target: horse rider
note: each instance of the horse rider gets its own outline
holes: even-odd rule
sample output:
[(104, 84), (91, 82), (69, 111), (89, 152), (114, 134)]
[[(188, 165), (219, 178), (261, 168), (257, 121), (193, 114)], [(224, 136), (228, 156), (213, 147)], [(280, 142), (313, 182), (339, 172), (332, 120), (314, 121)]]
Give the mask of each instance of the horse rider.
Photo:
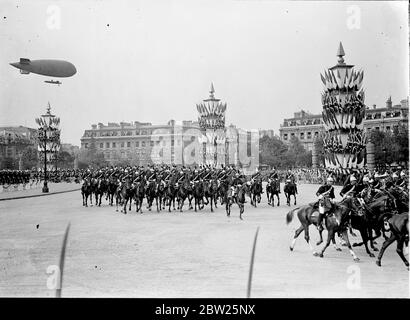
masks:
[(290, 182), (295, 183), (295, 177), (291, 170), (289, 169), (287, 173), (286, 172), (285, 180), (290, 180)]
[(272, 179), (276, 179), (280, 178), (278, 176), (277, 170), (276, 172), (275, 168), (273, 168), (271, 173), (269, 174), (268, 178), (269, 183), (270, 182), (269, 180)]
[(235, 198), (235, 200), (238, 193), (239, 189), (243, 184), (245, 182), (242, 175), (238, 172), (236, 172), (234, 177), (231, 183), (231, 185), (234, 189), (233, 198)]
[(334, 202), (335, 197), (333, 184), (334, 180), (330, 175), (326, 180), (325, 184), (319, 187), (318, 191), (317, 189), (316, 195), (318, 199), (313, 205), (314, 209), (319, 208), (318, 212), (319, 212), (317, 223), (318, 228), (321, 232), (323, 229), (322, 223), (323, 217), (327, 212), (325, 212), (325, 208), (319, 205), (320, 204), (320, 200), (324, 199), (325, 197), (329, 199), (331, 203), (335, 203)]

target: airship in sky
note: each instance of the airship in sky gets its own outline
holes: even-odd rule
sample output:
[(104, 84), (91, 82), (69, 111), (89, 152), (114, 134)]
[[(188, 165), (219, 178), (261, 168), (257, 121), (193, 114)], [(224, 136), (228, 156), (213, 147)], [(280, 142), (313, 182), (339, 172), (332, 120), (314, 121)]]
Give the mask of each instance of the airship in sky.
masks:
[(33, 73), (46, 76), (57, 77), (70, 77), (74, 75), (77, 71), (75, 67), (72, 63), (66, 61), (60, 60), (32, 60), (25, 58), (20, 58), (19, 62), (11, 63), (9, 64), (19, 69), (20, 69), (20, 73), (25, 74)]

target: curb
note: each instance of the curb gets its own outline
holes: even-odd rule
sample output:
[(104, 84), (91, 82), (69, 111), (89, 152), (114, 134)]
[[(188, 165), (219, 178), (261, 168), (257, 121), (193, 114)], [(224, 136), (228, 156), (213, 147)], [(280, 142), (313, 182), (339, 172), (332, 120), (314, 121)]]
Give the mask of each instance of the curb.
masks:
[(21, 196), (9, 198), (6, 198), (0, 199), (0, 203), (2, 201), (13, 200), (29, 198), (45, 196), (50, 196), (52, 195), (65, 193), (77, 191), (81, 190), (81, 188), (77, 188), (79, 189), (67, 190), (63, 191), (59, 191), (51, 193), (38, 194), (34, 195)]

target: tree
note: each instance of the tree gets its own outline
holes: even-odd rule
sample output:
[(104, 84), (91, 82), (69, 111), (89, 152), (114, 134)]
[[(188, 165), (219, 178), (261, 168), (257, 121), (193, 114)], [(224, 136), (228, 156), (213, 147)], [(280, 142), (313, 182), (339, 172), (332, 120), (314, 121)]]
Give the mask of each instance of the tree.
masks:
[(398, 163), (398, 164), (403, 162), (408, 163), (409, 159), (408, 134), (407, 128), (403, 126), (399, 126), (392, 131), (385, 132), (378, 130), (372, 130), (370, 134), (370, 140), (374, 143), (375, 149), (375, 160), (377, 164), (381, 165), (385, 163), (387, 164)]
[(74, 164), (74, 156), (68, 152), (66, 151), (60, 151), (57, 156), (58, 166), (59, 168), (68, 169), (72, 169)]
[(27, 147), (22, 151), (21, 156), (22, 161), (23, 169), (32, 169), (33, 167), (37, 167), (39, 159), (38, 154), (38, 152), (36, 148), (32, 146), (28, 146), (30, 147)]
[(267, 136), (263, 136), (259, 142), (259, 160), (261, 164), (268, 165), (272, 166), (276, 168), (282, 168), (286, 161), (285, 156), (287, 151), (287, 147), (279, 138), (275, 137), (271, 138)]
[(291, 137), (291, 138), (288, 150), (286, 153), (286, 166), (287, 168), (296, 167), (310, 167), (312, 164), (312, 155), (311, 151), (306, 151), (299, 139), (295, 136)]

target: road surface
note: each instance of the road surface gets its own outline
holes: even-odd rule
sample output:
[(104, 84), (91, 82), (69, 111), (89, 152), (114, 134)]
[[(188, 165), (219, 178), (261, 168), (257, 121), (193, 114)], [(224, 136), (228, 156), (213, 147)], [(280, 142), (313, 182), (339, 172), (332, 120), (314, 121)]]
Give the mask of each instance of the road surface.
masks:
[[(289, 247), (295, 228), (299, 226), (297, 219), (287, 226), (284, 219), (289, 209), (285, 204), (283, 193), (281, 206), (273, 208), (267, 205), (265, 193), (259, 208), (252, 208), (248, 202), (245, 207), (244, 220), (240, 221), (238, 207), (233, 205), (230, 219), (226, 215), (221, 207), (211, 214), (209, 207), (199, 212), (149, 212), (145, 209), (142, 215), (134, 212), (124, 215), (105, 203), (102, 207), (83, 207), (80, 191), (47, 196), (0, 202), (0, 296), (17, 296), (54, 297), (52, 265), (58, 265), (61, 246), (66, 226), (71, 223), (67, 246), (62, 293), (62, 297), (246, 297), (250, 257), (256, 229), (260, 227), (256, 251), (251, 297), (326, 297), (409, 297), (409, 273), (395, 251), (395, 244), (388, 248), (382, 261), (382, 267), (375, 266), (375, 258), (370, 258), (361, 247), (354, 249), (361, 261), (355, 263), (345, 246), (340, 253), (330, 246), (325, 253), (324, 258), (314, 257), (304, 239), (302, 234), (296, 243), (295, 250), (290, 252)], [(313, 201), (318, 185), (299, 185), (298, 205)], [(316, 229), (311, 226), (310, 231), (314, 244), (319, 236)], [(383, 240), (379, 239), (377, 246), (381, 246)], [(353, 242), (359, 238), (350, 237)]]

